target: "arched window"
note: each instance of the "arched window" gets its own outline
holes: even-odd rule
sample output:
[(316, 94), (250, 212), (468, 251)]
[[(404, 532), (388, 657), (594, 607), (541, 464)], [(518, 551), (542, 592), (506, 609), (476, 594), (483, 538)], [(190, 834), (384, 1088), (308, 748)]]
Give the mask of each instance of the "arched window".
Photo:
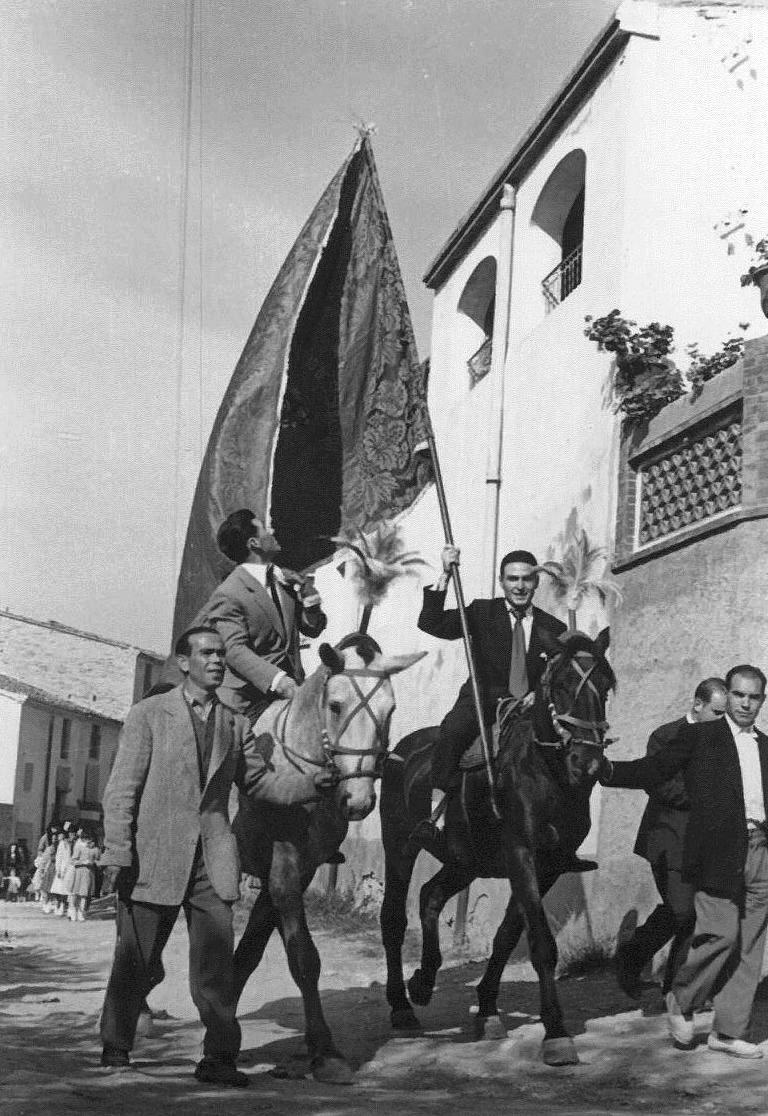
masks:
[(491, 366), (493, 326), (495, 305), (496, 261), (494, 257), (486, 257), (477, 266), (467, 282), (458, 303), (458, 311), (467, 318), (467, 349), (471, 354), (466, 361), (470, 380), (470, 387), (474, 387), (489, 371)]
[(547, 311), (552, 310), (580, 285), (582, 277), (582, 247), (583, 243), (586, 157), (582, 150), (576, 149), (564, 157), (550, 175), (540, 194), (532, 215), (532, 223), (540, 232), (540, 255), (546, 271), (541, 283)]

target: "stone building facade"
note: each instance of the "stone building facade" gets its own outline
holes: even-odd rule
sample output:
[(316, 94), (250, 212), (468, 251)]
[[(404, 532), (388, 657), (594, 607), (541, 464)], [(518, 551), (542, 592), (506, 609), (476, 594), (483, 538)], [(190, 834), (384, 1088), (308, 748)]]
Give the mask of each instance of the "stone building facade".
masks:
[[(762, 436), (748, 425), (765, 407), (755, 382), (766, 383), (757, 292), (739, 285), (753, 242), (768, 233), (768, 204), (763, 181), (768, 158), (768, 11), (765, 4), (628, 0), (610, 22), (448, 239), (424, 276), (434, 295), (429, 401), (468, 599), (496, 594), (497, 560), (510, 547), (527, 546), (542, 560), (559, 559), (570, 530), (582, 528), (614, 558), (626, 603), (613, 614), (592, 599), (579, 611), (579, 625), (592, 633), (611, 622), (614, 660), (622, 684), (610, 714), (623, 738), (615, 754), (637, 753), (652, 727), (682, 710), (708, 638), (723, 646), (717, 664), (736, 653), (765, 663), (761, 606), (754, 604), (767, 574), (761, 541)], [(741, 330), (750, 341), (744, 366), (704, 393), (698, 408), (730, 384), (721, 436), (727, 456), (724, 481), (734, 481), (735, 449), (742, 455), (738, 500), (721, 511), (717, 529), (673, 525), (671, 511), (660, 543), (650, 533), (637, 554), (634, 485), (659, 483), (655, 444), (624, 445), (609, 393), (611, 358), (584, 337), (586, 315), (602, 316), (614, 308), (637, 322), (659, 321), (675, 327), (675, 358), (684, 369), (688, 343), (708, 353)], [(420, 551), (432, 564), (420, 577), (405, 578), (373, 614), (370, 630), (388, 651), (428, 650), (428, 656), (394, 681), (398, 706), (392, 726), (393, 738), (443, 717), (467, 672), (461, 645), (436, 641), (415, 630), (423, 583), (435, 578), (443, 530), (432, 488), (399, 520), (405, 549)], [(616, 904), (648, 901), (649, 883), (629, 851), (643, 796), (596, 794), (587, 850), (617, 866), (570, 883), (571, 892), (553, 897), (560, 923), (597, 933), (592, 906), (614, 927)], [(349, 585), (332, 561), (318, 570), (316, 580), (332, 621), (326, 639), (339, 637), (356, 626), (358, 613)], [(351, 831), (340, 883), (354, 885), (365, 871), (382, 872), (378, 817), (374, 814)], [(486, 942), (505, 902), (506, 887), (484, 881), (469, 909), (486, 910), (481, 935)], [(665, 640), (654, 630), (653, 587), (660, 577)], [(733, 541), (749, 547), (750, 562), (737, 572)], [(659, 422), (688, 423), (685, 401)], [(542, 585), (537, 603), (555, 613), (561, 608)], [(717, 556), (728, 560), (729, 577), (718, 581)], [(706, 626), (717, 595), (718, 631)], [(645, 532), (659, 529), (646, 514)]]
[(24, 838), (31, 849), (49, 822), (80, 818), (98, 827), (101, 819), (101, 798), (114, 759), (120, 727), (129, 708), (159, 679), (163, 656), (52, 622), (42, 622), (7, 612), (0, 612), (0, 847), (15, 839)]
[[(768, 669), (768, 336), (748, 343), (743, 360), (708, 383), (699, 398), (684, 397), (666, 408), (641, 436), (623, 442), (613, 571), (624, 598), (613, 620), (613, 663), (622, 686), (611, 715), (612, 727), (621, 740), (610, 752), (623, 759), (643, 754), (651, 729), (682, 714), (689, 707), (696, 684), (707, 676), (724, 675), (731, 666), (747, 661)], [(588, 902), (604, 933), (614, 933), (628, 909), (644, 913), (656, 895), (647, 865), (630, 853), (645, 798), (643, 792), (603, 791), (600, 810), (598, 850), (601, 870), (588, 881)], [(654, 538), (649, 537), (648, 523), (658, 529)]]

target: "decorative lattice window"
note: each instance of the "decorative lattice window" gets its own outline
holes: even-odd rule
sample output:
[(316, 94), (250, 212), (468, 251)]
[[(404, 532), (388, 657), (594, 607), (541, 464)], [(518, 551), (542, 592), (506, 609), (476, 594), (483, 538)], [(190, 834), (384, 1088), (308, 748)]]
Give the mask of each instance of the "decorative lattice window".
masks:
[(742, 488), (741, 468), (742, 452), (742, 432), (741, 415), (732, 413), (726, 417), (720, 416), (717, 425), (665, 448), (663, 455), (653, 459), (639, 468), (640, 494), (636, 545), (643, 546), (732, 510), (740, 505)]

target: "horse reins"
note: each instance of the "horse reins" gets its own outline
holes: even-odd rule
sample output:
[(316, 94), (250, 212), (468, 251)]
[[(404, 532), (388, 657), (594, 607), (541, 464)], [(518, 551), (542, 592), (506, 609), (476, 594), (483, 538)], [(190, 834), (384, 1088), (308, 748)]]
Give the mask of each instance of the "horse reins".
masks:
[[(571, 711), (574, 707), (584, 687), (588, 687), (599, 703), (600, 694), (591, 677), (597, 665), (597, 660), (593, 658), (592, 663), (588, 670), (584, 670), (576, 654), (570, 658), (570, 664), (580, 677), (569, 711), (565, 713), (559, 713), (554, 703), (551, 690), (551, 678), (558, 655), (549, 660), (542, 680), (542, 692), (554, 728), (560, 738), (558, 741), (537, 741), (541, 746), (569, 750), (575, 745), (582, 744), (603, 748), (607, 747), (612, 741), (606, 735), (609, 725), (607, 720), (595, 721), (581, 719), (574, 716)], [(593, 733), (592, 739), (576, 734), (574, 730)]]
[[(333, 741), (325, 723), (321, 731), (323, 758), (319, 759), (297, 751), (286, 742), (284, 732), (292, 700), (286, 706), (275, 725), (275, 738), (292, 764), (298, 768), (297, 760), (322, 769), (314, 781), (321, 787), (336, 786), (341, 782), (357, 778), (378, 778), (381, 774), (378, 763), (373, 773), (362, 772), (363, 757), (372, 756), (383, 760), (387, 752), (389, 714), (382, 724), (369, 704), (389, 676), (389, 672), (368, 668), (349, 668), (337, 673), (349, 678), (358, 698), (357, 704), (348, 712)], [(372, 748), (355, 748), (339, 744), (341, 738), (360, 711), (366, 711), (373, 721), (376, 735), (376, 746)], [(357, 769), (345, 775), (340, 771), (334, 757), (340, 755), (359, 756)], [(357, 681), (358, 677), (376, 678), (377, 682), (366, 695)], [(320, 714), (323, 720), (326, 707), (324, 700), (328, 680), (335, 675), (328, 673), (318, 702)]]

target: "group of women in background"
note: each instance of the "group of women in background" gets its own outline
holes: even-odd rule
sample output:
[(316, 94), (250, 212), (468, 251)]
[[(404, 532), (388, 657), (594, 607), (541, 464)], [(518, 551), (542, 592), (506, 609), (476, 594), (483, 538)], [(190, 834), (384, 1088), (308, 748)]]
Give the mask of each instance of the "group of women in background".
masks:
[(40, 839), (35, 865), (35, 873), (29, 888), (34, 892), (44, 912), (60, 917), (68, 916), (72, 921), (84, 921), (86, 910), (90, 900), (96, 893), (96, 876), (100, 852), (93, 835), (83, 826), (65, 822), (61, 828), (51, 824)]

